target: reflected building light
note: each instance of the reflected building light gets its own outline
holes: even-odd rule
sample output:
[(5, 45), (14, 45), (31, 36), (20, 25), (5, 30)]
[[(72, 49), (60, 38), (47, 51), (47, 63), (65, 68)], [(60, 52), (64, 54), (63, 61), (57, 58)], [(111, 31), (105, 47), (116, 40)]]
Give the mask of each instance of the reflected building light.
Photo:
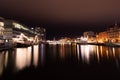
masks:
[(44, 65), (44, 55), (45, 53), (44, 46), (45, 45), (41, 44), (41, 50), (40, 48), (41, 54), (41, 64)]
[(100, 50), (101, 58), (103, 55), (103, 51), (102, 46), (100, 46)]
[(33, 63), (36, 68), (38, 64), (38, 45), (34, 45), (34, 50), (33, 59)]
[(18, 48), (16, 52), (16, 67), (19, 69), (21, 69), (25, 67), (26, 65), (26, 49), (22, 48)]
[(113, 55), (115, 58), (115, 48), (112, 48)]
[(77, 56), (77, 45), (72, 45), (72, 52), (74, 56)]
[(81, 57), (83, 62), (84, 60), (84, 49), (85, 49), (83, 44), (82, 46), (81, 44)]
[(99, 47), (97, 45), (97, 54), (98, 64), (100, 60), (99, 55)]
[(106, 52), (107, 59), (109, 56), (108, 54), (109, 54), (107, 49)]
[(81, 54), (82, 60), (88, 63), (89, 65), (89, 58), (90, 56), (89, 53), (90, 55), (89, 50), (89, 46), (85, 45), (81, 45)]
[(5, 56), (5, 67), (7, 67), (8, 61), (8, 51), (6, 51)]
[(60, 58), (62, 58), (62, 60), (65, 56), (65, 48), (63, 44), (61, 44), (60, 49)]
[(16, 63), (16, 66), (18, 70), (20, 70), (28, 66), (29, 63), (30, 65), (30, 63), (31, 59), (30, 61), (31, 57), (30, 55), (32, 54), (28, 53), (29, 49), (28, 47), (28, 51), (26, 48), (17, 48), (16, 53), (16, 61), (15, 59)]
[(4, 67), (4, 61), (3, 63), (4, 59), (4, 54), (1, 54), (0, 52), (0, 75), (2, 75)]
[(79, 56), (80, 52), (80, 48), (78, 44), (77, 47), (77, 56), (79, 61), (79, 57), (81, 56)]
[(88, 63), (89, 63), (89, 59), (90, 55), (89, 56), (90, 49), (89, 51), (89, 46), (86, 46), (85, 49), (85, 55), (87, 62)]
[(31, 56), (32, 50), (31, 46), (30, 48), (29, 46), (27, 49), (27, 55), (26, 53), (27, 59), (27, 66), (30, 66), (32, 55)]

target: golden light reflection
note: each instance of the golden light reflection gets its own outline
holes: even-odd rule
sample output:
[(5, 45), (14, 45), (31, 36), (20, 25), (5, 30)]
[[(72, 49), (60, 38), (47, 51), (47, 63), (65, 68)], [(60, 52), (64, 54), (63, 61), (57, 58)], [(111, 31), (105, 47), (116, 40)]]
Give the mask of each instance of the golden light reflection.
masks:
[(113, 55), (115, 58), (115, 48), (113, 46), (112, 51), (113, 51)]
[(27, 49), (27, 55), (26, 53), (27, 59), (27, 66), (30, 66), (30, 64), (32, 56), (31, 54), (32, 50), (31, 49), (33, 48), (29, 47)]
[(34, 45), (34, 50), (33, 59), (33, 63), (36, 68), (38, 64), (38, 45)]
[(77, 55), (79, 61), (80, 53), (80, 47), (81, 46), (77, 45)]
[(4, 61), (3, 63), (4, 59), (4, 54), (0, 53), (0, 75), (2, 75), (4, 66)]
[(98, 64), (100, 60), (99, 53), (99, 47), (97, 45), (97, 54)]
[(82, 60), (88, 63), (89, 63), (89, 46), (87, 45), (81, 45), (81, 54)]
[(77, 53), (76, 55), (76, 47), (77, 49), (76, 44), (75, 42), (72, 46), (72, 52), (76, 57)]
[(31, 55), (30, 51), (31, 53), (30, 49), (31, 51), (30, 47), (26, 48), (17, 48), (16, 51), (16, 61), (15, 59), (16, 63), (16, 66), (18, 70), (23, 69), (25, 67), (30, 66), (31, 59)]
[[(95, 54), (96, 56), (95, 52), (96, 54), (96, 46), (92, 45), (81, 45), (80, 51), (81, 49), (81, 55), (82, 61), (86, 62), (88, 65), (90, 61), (90, 57), (94, 57)], [(99, 59), (99, 54), (97, 50), (97, 55), (98, 61)]]
[(65, 58), (65, 46), (66, 45), (62, 44), (60, 46), (60, 58), (63, 58), (61, 59)]
[(103, 51), (102, 46), (100, 46), (100, 50), (101, 58), (103, 55)]
[(109, 58), (109, 55), (108, 50), (107, 48), (106, 53), (107, 58)]
[(8, 61), (8, 51), (6, 51), (5, 56), (5, 67), (7, 67)]

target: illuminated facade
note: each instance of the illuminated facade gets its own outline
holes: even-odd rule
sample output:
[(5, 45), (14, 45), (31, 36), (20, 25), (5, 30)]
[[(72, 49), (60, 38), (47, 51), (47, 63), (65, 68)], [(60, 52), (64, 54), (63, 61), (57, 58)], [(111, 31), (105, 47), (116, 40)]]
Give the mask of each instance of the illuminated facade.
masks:
[(108, 36), (107, 31), (103, 31), (105, 32), (100, 32), (96, 37), (98, 42), (101, 43), (107, 42), (108, 40)]
[(4, 25), (3, 18), (0, 17), (0, 39), (3, 39), (4, 29)]
[(0, 38), (2, 39), (3, 38), (4, 30), (4, 23), (2, 22), (0, 22)]
[(96, 39), (96, 37), (93, 31), (87, 31), (83, 33), (84, 38), (87, 38), (88, 42), (95, 41)]
[(4, 20), (4, 29), (5, 27), (4, 34), (4, 39), (11, 39), (16, 37), (22, 33), (27, 36), (30, 37), (31, 36), (35, 36), (36, 34), (36, 32), (28, 28), (27, 27), (27, 26), (21, 24), (15, 21), (11, 20)]
[(43, 41), (46, 39), (46, 30), (43, 28), (38, 27), (34, 29), (27, 27), (27, 26), (20, 23), (16, 21), (12, 20), (5, 19), (0, 17), (0, 43), (5, 43), (3, 42), (8, 43), (6, 42), (15, 43), (34, 43), (32, 44), (37, 43)]
[(108, 36), (108, 40), (112, 42), (120, 42), (120, 28), (116, 23), (115, 25), (107, 30)]

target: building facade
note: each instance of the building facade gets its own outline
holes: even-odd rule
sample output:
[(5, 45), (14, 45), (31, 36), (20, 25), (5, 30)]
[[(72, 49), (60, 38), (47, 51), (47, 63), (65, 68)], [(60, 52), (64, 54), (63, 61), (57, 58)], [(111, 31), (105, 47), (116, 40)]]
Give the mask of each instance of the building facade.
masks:
[(38, 40), (42, 39), (41, 40), (45, 39), (46, 35), (46, 30), (44, 28), (40, 28), (40, 27), (35, 30), (34, 30), (29, 27), (28, 27), (25, 25), (13, 20), (3, 19), (5, 18), (0, 18), (0, 38), (6, 41), (7, 39), (8, 41), (11, 40), (15, 41), (20, 38), (24, 38), (25, 39), (26, 38), (28, 40), (33, 40), (33, 42), (35, 38), (40, 39)]
[(101, 43), (108, 42), (108, 35), (107, 31), (103, 31), (105, 32), (101, 32), (96, 36), (97, 42)]
[(120, 28), (116, 23), (115, 25), (107, 30), (108, 38), (109, 41), (112, 42), (120, 42)]
[(87, 31), (83, 33), (83, 37), (87, 39), (88, 42), (91, 42), (96, 41), (96, 36), (94, 32), (92, 31)]

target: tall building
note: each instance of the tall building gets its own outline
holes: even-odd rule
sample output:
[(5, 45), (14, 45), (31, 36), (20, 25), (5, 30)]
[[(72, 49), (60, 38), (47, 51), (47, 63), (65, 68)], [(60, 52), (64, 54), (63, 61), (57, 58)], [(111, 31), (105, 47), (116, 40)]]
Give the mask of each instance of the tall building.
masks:
[(107, 30), (108, 38), (109, 41), (114, 42), (120, 42), (120, 28), (116, 23), (115, 25)]
[(33, 36), (33, 38), (36, 34), (35, 31), (32, 30), (25, 25), (21, 24), (16, 21), (12, 20), (4, 20), (4, 30), (5, 28), (4, 32), (4, 36), (3, 34), (5, 40), (6, 39), (11, 39), (16, 37), (22, 33), (25, 35), (29, 37)]
[(87, 31), (83, 33), (84, 38), (86, 38), (88, 42), (95, 42), (96, 41), (96, 37), (93, 31)]

